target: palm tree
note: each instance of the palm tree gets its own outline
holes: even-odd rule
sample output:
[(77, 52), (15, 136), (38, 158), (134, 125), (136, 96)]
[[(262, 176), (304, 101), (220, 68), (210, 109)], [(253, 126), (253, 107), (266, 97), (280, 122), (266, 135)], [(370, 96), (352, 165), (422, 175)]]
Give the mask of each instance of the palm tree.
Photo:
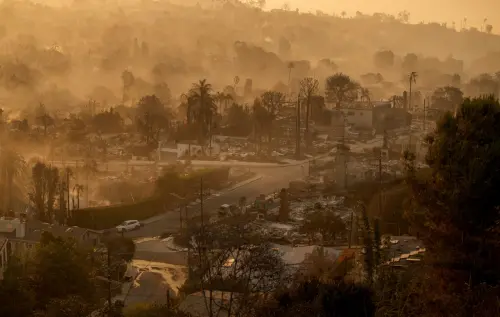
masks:
[(199, 140), (203, 142), (207, 134), (211, 137), (211, 132), (213, 116), (216, 111), (216, 107), (212, 89), (212, 86), (204, 79), (197, 82), (199, 83), (194, 83), (188, 94), (189, 98), (189, 102), (194, 106), (194, 118), (200, 129), (199, 134)]
[(26, 164), (24, 158), (18, 153), (11, 149), (2, 148), (0, 151), (0, 168), (1, 176), (0, 180), (4, 186), (4, 193), (7, 193), (4, 197), (4, 205), (9, 211), (12, 207), (12, 200), (13, 202), (12, 192), (14, 185), (13, 185), (16, 178), (22, 174), (25, 170)]

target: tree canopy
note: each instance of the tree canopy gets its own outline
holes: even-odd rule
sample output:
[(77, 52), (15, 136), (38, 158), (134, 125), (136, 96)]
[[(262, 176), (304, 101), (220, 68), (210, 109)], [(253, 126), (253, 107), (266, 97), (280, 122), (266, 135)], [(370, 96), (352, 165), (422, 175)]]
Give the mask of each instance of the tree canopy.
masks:
[[(500, 170), (497, 163), (500, 158), (500, 133), (497, 127), (500, 123), (500, 104), (493, 96), (480, 98), (466, 99), (457, 110), (456, 115), (448, 113), (439, 122), (436, 129), (428, 138), (429, 148), (426, 160), (432, 171), (431, 177), (426, 181), (418, 181), (414, 176), (412, 165), (409, 165), (415, 208), (410, 214), (412, 222), (425, 242), (429, 278), (424, 280), (424, 295), (421, 305), (421, 312), (438, 312), (437, 306), (450, 308), (447, 313), (457, 316), (469, 316), (477, 311), (498, 312), (499, 304), (490, 301), (491, 296), (499, 296), (496, 287), (500, 281), (499, 234), (499, 214), (500, 198), (497, 193), (500, 185)], [(482, 302), (477, 302), (478, 295), (489, 299)]]
[(326, 83), (325, 89), (326, 95), (326, 99), (331, 102), (335, 103), (337, 108), (341, 107), (343, 103), (352, 102), (358, 98), (358, 91), (359, 85), (347, 75), (342, 73), (337, 73), (327, 78)]
[(93, 260), (90, 251), (82, 248), (74, 241), (52, 236), (50, 233), (44, 233), (39, 246), (35, 248), (33, 253), (21, 258), (13, 257), (4, 273), (4, 279), (0, 284), (0, 293), (6, 296), (1, 298), (0, 315), (5, 316), (32, 317), (32, 316), (71, 317), (87, 316), (99, 306), (103, 293), (95, 278), (99, 263), (97, 259)]

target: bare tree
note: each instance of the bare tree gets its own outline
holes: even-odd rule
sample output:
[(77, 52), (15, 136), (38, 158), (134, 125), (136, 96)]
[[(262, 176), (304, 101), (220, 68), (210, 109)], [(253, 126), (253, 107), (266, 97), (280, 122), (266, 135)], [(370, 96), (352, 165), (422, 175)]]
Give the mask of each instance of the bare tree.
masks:
[(312, 97), (318, 93), (319, 84), (318, 80), (310, 77), (306, 77), (300, 81), (300, 95), (306, 102), (306, 116), (305, 129), (306, 137), (305, 135), (306, 141), (306, 148), (308, 151), (311, 143), (311, 141), (309, 126), (309, 119), (311, 115), (311, 101)]
[(247, 225), (248, 221), (243, 221), (238, 216), (238, 219), (232, 219), (227, 223), (216, 223), (194, 229), (191, 238), (190, 250), (191, 268), (193, 273), (190, 286), (196, 289), (201, 289), (203, 293), (207, 315), (211, 317), (216, 316), (223, 312), (229, 316), (246, 316), (252, 311), (254, 303), (264, 294), (268, 294), (277, 289), (287, 278), (287, 271), (279, 253), (275, 250)]
[(283, 93), (276, 91), (268, 91), (261, 95), (261, 104), (267, 111), (268, 127), (267, 131), (268, 135), (268, 150), (270, 154), (272, 149), (273, 128), (273, 124), (272, 124), (275, 120), (277, 116), (285, 101), (285, 96)]

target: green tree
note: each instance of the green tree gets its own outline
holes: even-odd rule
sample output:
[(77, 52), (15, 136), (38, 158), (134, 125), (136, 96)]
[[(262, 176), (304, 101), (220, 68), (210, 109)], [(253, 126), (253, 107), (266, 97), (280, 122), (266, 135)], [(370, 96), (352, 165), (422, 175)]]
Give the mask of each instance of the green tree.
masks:
[[(0, 294), (9, 295), (0, 299), (2, 316), (27, 316), (74, 317), (87, 316), (99, 306), (102, 293), (96, 283), (95, 274), (97, 266), (95, 261), (93, 262), (90, 251), (82, 248), (74, 240), (55, 237), (49, 233), (43, 233), (39, 246), (30, 254), (21, 258), (13, 257), (4, 275), (4, 279), (0, 284)], [(9, 305), (8, 299), (13, 300), (13, 305)]]
[(352, 80), (349, 76), (342, 73), (336, 73), (326, 79), (326, 84), (325, 88), (326, 92), (326, 99), (330, 102), (335, 103), (337, 109), (341, 107), (343, 103), (347, 103), (355, 101), (358, 97), (358, 90), (359, 84)]
[(455, 316), (471, 316), (478, 312), (490, 311), (484, 315), (499, 313), (499, 303), (487, 300), (478, 302), (478, 298), (490, 298), (498, 295), (494, 287), (500, 282), (499, 232), (499, 215), (500, 197), (497, 192), (500, 185), (500, 171), (497, 167), (497, 163), (500, 158), (500, 137), (498, 127), (500, 123), (500, 105), (494, 97), (485, 97), (476, 99), (466, 99), (458, 109), (456, 115), (446, 114), (439, 122), (436, 129), (428, 138), (429, 148), (426, 160), (432, 171), (428, 181), (417, 180), (412, 164), (408, 164), (409, 178), (416, 207), (410, 215), (414, 226), (424, 240), (426, 251), (425, 261), (428, 269), (421, 308), (428, 313), (440, 314), (440, 307), (447, 307), (447, 314)]

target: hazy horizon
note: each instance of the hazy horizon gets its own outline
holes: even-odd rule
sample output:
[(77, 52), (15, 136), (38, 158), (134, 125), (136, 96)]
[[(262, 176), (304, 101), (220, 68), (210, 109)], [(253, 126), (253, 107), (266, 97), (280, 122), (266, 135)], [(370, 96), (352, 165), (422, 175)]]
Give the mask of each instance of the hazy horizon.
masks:
[(354, 15), (356, 11), (371, 14), (376, 12), (392, 14), (396, 15), (399, 12), (406, 10), (410, 13), (410, 22), (414, 23), (434, 21), (439, 22), (446, 22), (449, 24), (454, 21), (458, 28), (462, 19), (467, 18), (467, 26), (472, 26), (480, 28), (485, 18), (488, 19), (488, 23), (493, 25), (493, 32), (500, 30), (500, 25), (496, 28), (497, 24), (500, 20), (500, 2), (495, 3), (491, 0), (478, 0), (473, 2), (466, 0), (441, 0), (438, 7), (435, 6), (436, 1), (424, 0), (418, 2), (407, 0), (381, 0), (369, 3), (365, 0), (311, 0), (307, 1), (299, 0), (267, 0), (266, 8), (270, 9), (277, 8), (282, 8), (285, 3), (288, 3), (291, 9), (295, 10), (297, 8), (304, 12), (320, 10), (330, 14), (334, 12), (337, 13), (344, 11), (350, 16)]

